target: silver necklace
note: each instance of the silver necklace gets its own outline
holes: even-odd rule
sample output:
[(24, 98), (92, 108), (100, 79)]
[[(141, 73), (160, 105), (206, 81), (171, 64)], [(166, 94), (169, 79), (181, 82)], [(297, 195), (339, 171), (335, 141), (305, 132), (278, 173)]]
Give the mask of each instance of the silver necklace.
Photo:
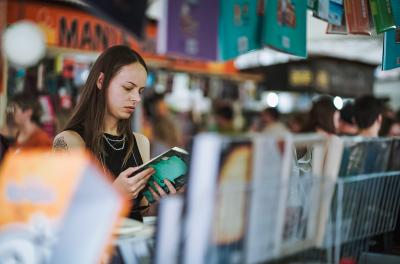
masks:
[[(122, 139), (113, 139), (107, 138), (103, 133), (103, 137), (109, 146), (113, 149), (117, 151), (124, 149), (125, 145), (125, 134)], [(122, 142), (122, 146), (121, 147), (117, 147), (112, 144), (112, 142), (118, 143)]]

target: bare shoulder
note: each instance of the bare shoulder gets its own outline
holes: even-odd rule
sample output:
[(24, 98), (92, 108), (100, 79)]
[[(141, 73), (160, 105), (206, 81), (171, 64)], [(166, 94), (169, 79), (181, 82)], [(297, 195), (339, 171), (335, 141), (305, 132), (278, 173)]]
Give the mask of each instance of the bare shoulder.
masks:
[(149, 139), (144, 135), (139, 133), (133, 132), (135, 133), (133, 133), (135, 137), (138, 142), (139, 145), (139, 142), (146, 145), (150, 145)]
[(146, 161), (150, 160), (150, 144), (149, 140), (145, 135), (138, 133), (135, 132), (133, 133), (136, 139), (140, 153), (142, 157), (143, 162), (148, 162)]
[(67, 150), (79, 148), (84, 148), (85, 144), (83, 140), (79, 134), (75, 132), (70, 130), (66, 130), (56, 135), (53, 142), (53, 150)]

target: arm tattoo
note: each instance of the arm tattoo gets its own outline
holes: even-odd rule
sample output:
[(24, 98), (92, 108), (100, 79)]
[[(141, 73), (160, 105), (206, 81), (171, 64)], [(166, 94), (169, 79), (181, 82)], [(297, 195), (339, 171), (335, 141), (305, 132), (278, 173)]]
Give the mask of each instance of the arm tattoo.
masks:
[(56, 139), (53, 145), (53, 149), (57, 151), (68, 150), (68, 146), (64, 139), (64, 137), (60, 137)]

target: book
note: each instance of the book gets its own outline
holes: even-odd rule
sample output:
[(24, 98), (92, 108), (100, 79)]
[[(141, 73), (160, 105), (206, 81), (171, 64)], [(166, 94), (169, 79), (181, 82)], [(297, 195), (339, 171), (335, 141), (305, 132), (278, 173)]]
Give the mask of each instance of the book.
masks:
[(223, 60), (231, 59), (251, 50), (259, 49), (261, 45), (260, 33), (262, 29), (262, 14), (265, 10), (259, 10), (263, 1), (259, 0), (250, 1), (246, 0), (222, 0), (220, 6), (219, 29), (219, 57)]
[(218, 28), (219, 6), (219, 1), (211, 0), (194, 1), (176, 0), (165, 0), (162, 5), (162, 15), (159, 21), (157, 37), (157, 52), (161, 54), (176, 55), (197, 59), (210, 60), (217, 60), (218, 56)]
[(393, 14), (396, 26), (396, 28), (387, 30), (384, 34), (384, 39), (382, 61), (382, 70), (388, 70), (400, 67), (400, 1), (391, 1)]
[(180, 246), (181, 246), (180, 242), (183, 223), (182, 215), (183, 211), (184, 201), (183, 196), (177, 195), (169, 196), (162, 199), (159, 206), (159, 211), (156, 228), (155, 245), (154, 263), (171, 264), (179, 262)]
[(329, 2), (329, 7), (328, 20), (329, 24), (332, 24), (337, 26), (341, 26), (342, 24), (343, 19), (344, 15), (344, 8), (342, 4), (332, 1)]
[(263, 32), (263, 43), (276, 49), (284, 52), (302, 57), (307, 57), (306, 40), (306, 21), (307, 1), (301, 0), (268, 0), (265, 5), (264, 19), (265, 29)]
[(251, 180), (252, 174), (253, 144), (251, 138), (241, 137), (224, 137), (220, 152), (220, 161), (217, 178), (216, 187), (217, 192), (215, 197), (213, 219), (211, 229), (210, 243), (207, 250), (207, 254), (206, 263), (243, 263), (245, 257), (244, 242), (246, 230), (248, 199), (248, 195), (247, 188)]
[(351, 34), (372, 35), (371, 29), (370, 20), (370, 11), (369, 4), (368, 0), (345, 0), (344, 3), (345, 13), (345, 17), (347, 25), (348, 31)]
[(23, 263), (99, 263), (104, 255), (104, 251), (109, 245), (113, 229), (121, 215), (128, 212), (128, 208), (121, 193), (114, 188), (109, 178), (103, 175), (103, 171), (90, 154), (80, 151), (73, 151), (65, 153), (37, 150), (11, 152), (7, 155), (0, 170), (0, 258), (2, 263), (14, 263), (15, 261)]
[(186, 184), (186, 175), (188, 171), (189, 156), (188, 152), (182, 149), (177, 147), (173, 147), (142, 165), (137, 170), (134, 175), (148, 168), (152, 168), (156, 171), (150, 178), (147, 185), (143, 193), (150, 204), (156, 201), (148, 188), (153, 188), (153, 190), (157, 190), (153, 182), (156, 182), (159, 186), (163, 188), (166, 193), (168, 193), (168, 188), (164, 181), (166, 179), (170, 181), (174, 186), (178, 190)]
[(316, 15), (316, 17), (325, 21), (328, 21), (329, 16), (329, 12), (330, 0), (318, 0), (318, 7)]
[(318, 243), (318, 231), (321, 227), (319, 222), (320, 218), (319, 213), (321, 203), (328, 203), (323, 201), (330, 198), (323, 195), (321, 185), (323, 180), (324, 164), (326, 153), (326, 138), (315, 133), (308, 134), (298, 134), (293, 137), (293, 144), (294, 148), (293, 159), (290, 169), (286, 202), (284, 222), (280, 254), (286, 256), (315, 247)]
[(326, 232), (329, 222), (329, 216), (331, 208), (332, 200), (334, 196), (335, 187), (339, 173), (343, 152), (344, 147), (344, 143), (342, 139), (334, 135), (330, 135), (327, 140), (326, 150), (326, 154), (323, 167), (323, 179), (321, 183), (321, 201), (319, 209), (318, 223), (316, 239), (318, 248), (324, 245)]
[(182, 263), (189, 263), (198, 264), (205, 263), (208, 248), (210, 241), (210, 231), (213, 221), (214, 206), (216, 193), (216, 185), (221, 157), (220, 152), (223, 142), (220, 135), (212, 133), (202, 133), (195, 136), (191, 153), (191, 157), (190, 168), (187, 186), (185, 210), (184, 214), (185, 220), (183, 228), (183, 242)]
[(382, 33), (390, 29), (395, 29), (396, 27), (393, 15), (392, 9), (391, 0), (369, 0), (371, 12), (377, 33)]
[(245, 263), (261, 263), (270, 260), (279, 256), (285, 213), (287, 190), (288, 179), (293, 157), (292, 153), (293, 143), (292, 136), (288, 134), (282, 138), (266, 136), (261, 134), (253, 136), (254, 151), (253, 165), (253, 175), (250, 187), (247, 228), (247, 232), (245, 240), (246, 259)]

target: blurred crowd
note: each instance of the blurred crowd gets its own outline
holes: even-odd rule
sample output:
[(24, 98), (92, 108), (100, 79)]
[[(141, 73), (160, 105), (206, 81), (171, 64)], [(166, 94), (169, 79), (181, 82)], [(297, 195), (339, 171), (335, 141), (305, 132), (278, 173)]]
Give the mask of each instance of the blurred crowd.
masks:
[[(155, 93), (145, 97), (143, 101), (142, 121), (141, 130), (151, 141), (151, 157), (155, 156), (174, 146), (189, 148), (191, 139), (196, 133), (210, 131), (231, 135), (253, 132), (261, 132), (273, 135), (281, 135), (288, 132), (295, 133), (315, 132), (319, 133), (351, 136), (378, 137), (389, 137), (400, 136), (400, 110), (396, 111), (388, 106), (384, 101), (369, 95), (345, 101), (343, 107), (339, 110), (335, 107), (332, 97), (324, 95), (316, 98), (313, 102), (310, 111), (302, 113), (281, 114), (277, 108), (267, 107), (262, 111), (246, 117), (239, 106), (229, 101), (220, 100), (213, 103), (211, 113), (198, 116), (191, 112), (175, 112), (168, 107), (163, 95)], [(54, 135), (45, 130), (41, 123), (42, 109), (38, 98), (29, 94), (20, 93), (10, 98), (6, 110), (6, 121), (0, 132), (0, 156), (3, 157), (6, 150), (10, 148), (17, 151), (24, 148), (39, 147), (51, 147)], [(59, 124), (56, 132), (62, 130), (66, 117), (58, 119)]]

